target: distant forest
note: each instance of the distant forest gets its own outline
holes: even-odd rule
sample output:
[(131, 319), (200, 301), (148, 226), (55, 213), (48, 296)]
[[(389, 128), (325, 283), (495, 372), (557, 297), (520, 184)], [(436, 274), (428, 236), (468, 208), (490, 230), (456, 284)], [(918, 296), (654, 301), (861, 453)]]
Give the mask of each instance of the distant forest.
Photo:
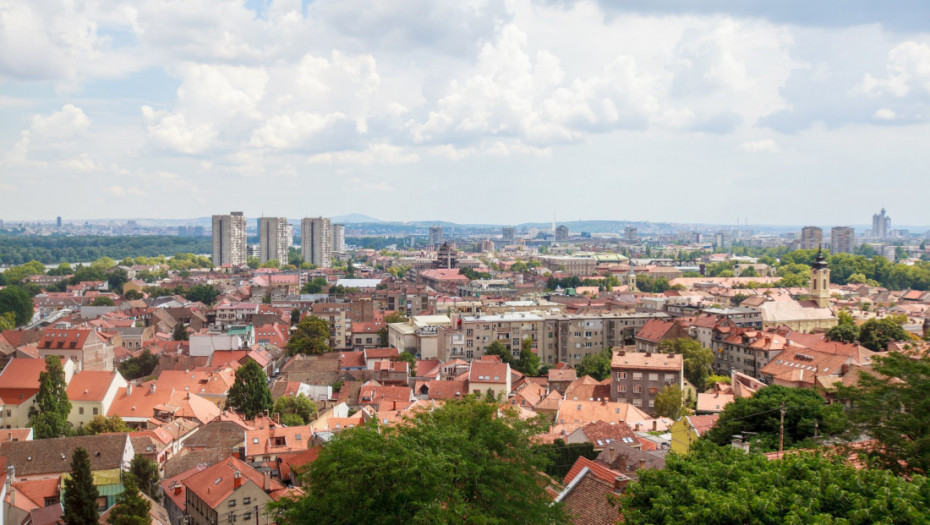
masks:
[(126, 257), (141, 257), (172, 256), (177, 253), (209, 254), (212, 250), (212, 241), (210, 237), (144, 236), (51, 236), (45, 237), (0, 235), (0, 265), (19, 265), (35, 260), (45, 264), (88, 262), (104, 257), (120, 260)]

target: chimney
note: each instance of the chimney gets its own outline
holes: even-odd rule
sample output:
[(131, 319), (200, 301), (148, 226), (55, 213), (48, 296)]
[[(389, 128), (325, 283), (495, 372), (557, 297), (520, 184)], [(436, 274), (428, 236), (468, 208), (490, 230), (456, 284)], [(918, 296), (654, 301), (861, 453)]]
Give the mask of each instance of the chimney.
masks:
[(657, 421), (654, 419), (653, 418), (652, 425), (652, 431), (656, 431), (657, 429)]
[(637, 422), (635, 425), (635, 427), (634, 431), (639, 432), (641, 428), (641, 423)]
[(276, 424), (280, 424), (280, 414), (279, 412), (275, 412), (273, 415), (273, 419)]
[(150, 385), (150, 394), (154, 394), (156, 391), (156, 386), (154, 383)]
[(267, 493), (271, 492), (271, 476), (269, 470), (263, 470), (263, 490)]
[(640, 459), (638, 463), (638, 467), (637, 470), (641, 470), (645, 469), (645, 459)]
[(234, 489), (238, 489), (242, 484), (241, 472), (239, 470), (235, 470), (234, 475)]
[(179, 482), (175, 482), (174, 490), (174, 494), (177, 495), (181, 493), (183, 485)]
[(626, 455), (622, 455), (618, 456), (618, 470), (622, 472), (626, 470), (627, 466), (627, 459)]
[(608, 455), (608, 463), (613, 463), (615, 452), (614, 448), (612, 446), (608, 445), (607, 449)]
[(127, 386), (127, 396), (132, 396), (133, 384), (132, 382), (129, 382)]

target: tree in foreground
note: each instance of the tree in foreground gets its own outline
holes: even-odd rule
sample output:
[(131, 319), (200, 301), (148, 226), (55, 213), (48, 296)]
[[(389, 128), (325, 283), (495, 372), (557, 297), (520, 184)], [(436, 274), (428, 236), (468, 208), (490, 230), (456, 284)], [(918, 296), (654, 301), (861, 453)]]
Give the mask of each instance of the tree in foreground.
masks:
[(72, 406), (67, 396), (64, 369), (60, 359), (56, 356), (49, 356), (45, 358), (46, 366), (46, 371), (41, 372), (39, 378), (39, 390), (36, 396), (36, 405), (30, 408), (30, 424), (37, 439), (44, 439), (65, 436), (71, 433), (71, 427), (67, 420)]
[(860, 372), (858, 386), (838, 388), (837, 398), (851, 401), (852, 406), (848, 413), (852, 432), (857, 435), (869, 435), (877, 441), (867, 453), (873, 464), (900, 474), (930, 473), (930, 424), (928, 418), (930, 411), (930, 358), (924, 357), (917, 359), (898, 353), (890, 353), (886, 356), (874, 357), (872, 367), (874, 374)]
[(72, 458), (70, 476), (64, 480), (64, 494), (62, 519), (65, 525), (78, 525), (97, 524), (99, 517), (97, 506), (97, 501), (99, 494), (93, 480), (89, 455), (86, 449), (79, 447), (74, 450)]
[(236, 370), (234, 383), (228, 392), (226, 404), (226, 408), (234, 410), (242, 415), (247, 419), (252, 419), (259, 413), (272, 410), (273, 404), (272, 396), (267, 384), (267, 376), (259, 365), (255, 361), (250, 361)]
[(493, 341), (487, 348), (484, 353), (484, 355), (496, 355), (500, 357), (502, 362), (509, 364), (513, 367), (516, 363), (512, 351), (508, 350), (503, 344), (498, 341)]
[(155, 501), (159, 501), (159, 487), (160, 475), (157, 463), (143, 456), (136, 455), (131, 461), (129, 472), (132, 476), (138, 487), (142, 491)]
[(111, 510), (107, 520), (110, 525), (150, 525), (152, 520), (149, 514), (151, 508), (151, 504), (147, 499), (143, 497), (137, 485), (137, 482), (132, 473), (126, 473), (123, 480), (124, 491), (118, 498), (117, 502), (113, 509)]
[(638, 471), (639, 481), (630, 484), (620, 502), (625, 524), (669, 524), (688, 523), (801, 525), (811, 523), (926, 523), (926, 509), (930, 502), (930, 485), (924, 476), (916, 476), (909, 481), (884, 470), (857, 470), (840, 457), (817, 456), (810, 453), (788, 454), (783, 459), (770, 461), (762, 454), (748, 454), (731, 447), (721, 447), (702, 441), (688, 456), (668, 455), (665, 470)]
[(822, 397), (814, 391), (771, 385), (760, 390), (751, 398), (737, 399), (725, 407), (714, 427), (706, 435), (708, 439), (719, 445), (731, 444), (732, 436), (745, 432), (753, 439), (754, 450), (767, 451), (778, 450), (781, 406), (785, 405), (784, 434), (784, 448), (800, 448), (818, 445), (813, 439), (814, 435), (827, 436), (839, 435), (847, 429), (848, 421), (840, 404), (827, 405)]
[(329, 341), (330, 337), (329, 326), (327, 322), (321, 318), (314, 316), (307, 316), (297, 324), (297, 328), (290, 337), (286, 346), (289, 355), (302, 354), (307, 354), (312, 355), (325, 353), (330, 351)]
[(880, 319), (874, 318), (865, 322), (859, 329), (859, 339), (861, 344), (871, 350), (879, 352), (885, 351), (889, 341), (906, 341), (911, 339), (909, 333), (897, 322), (893, 319), (889, 318), (884, 318)]
[(520, 421), (514, 409), (469, 397), (463, 400), (451, 401), (432, 411), (419, 411), (408, 419), (391, 427), (379, 427), (376, 418), (365, 425), (343, 431), (326, 446), (304, 475), (305, 494), (299, 498), (283, 500), (273, 506), (278, 523), (320, 523), (343, 524), (366, 523), (396, 524), (469, 523), (567, 523), (562, 505), (552, 505), (552, 497), (544, 490), (550, 480), (542, 473), (548, 459), (531, 448), (530, 437), (543, 429), (541, 421)]

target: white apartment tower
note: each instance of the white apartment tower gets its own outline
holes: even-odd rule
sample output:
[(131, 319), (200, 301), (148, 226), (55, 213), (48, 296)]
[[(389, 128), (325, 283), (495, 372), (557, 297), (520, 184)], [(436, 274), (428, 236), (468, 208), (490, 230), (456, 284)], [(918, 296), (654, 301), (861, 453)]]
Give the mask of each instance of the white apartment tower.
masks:
[(259, 256), (261, 262), (266, 262), (270, 260), (276, 260), (283, 264), (287, 264), (288, 258), (288, 246), (289, 226), (286, 218), (280, 217), (263, 217), (259, 219)]
[(346, 251), (345, 244), (345, 225), (341, 224), (332, 224), (333, 240), (333, 251), (337, 253), (343, 253)]
[(334, 243), (333, 227), (330, 218), (316, 217), (318, 218), (304, 218), (301, 223), (301, 245), (303, 260), (318, 267), (331, 268)]
[(246, 219), (243, 213), (237, 211), (227, 215), (212, 215), (212, 259), (214, 266), (232, 265), (233, 266), (247, 264), (247, 248)]

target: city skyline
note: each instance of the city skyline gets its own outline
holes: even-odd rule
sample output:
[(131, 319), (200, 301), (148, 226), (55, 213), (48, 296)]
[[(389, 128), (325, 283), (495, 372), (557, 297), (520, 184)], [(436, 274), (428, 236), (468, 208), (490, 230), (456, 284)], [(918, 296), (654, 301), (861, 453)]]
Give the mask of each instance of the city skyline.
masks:
[[(58, 215), (76, 217), (91, 208), (101, 218), (133, 217), (147, 199), (160, 203), (146, 214), (156, 218), (203, 216), (218, 208), (239, 209), (256, 218), (263, 209), (288, 217), (306, 214), (305, 195), (314, 195), (313, 213), (331, 217), (350, 209), (389, 221), (442, 219), (462, 223), (544, 222), (556, 211), (559, 221), (626, 219), (639, 221), (729, 224), (741, 216), (757, 224), (858, 224), (883, 206), (892, 211), (896, 225), (928, 223), (921, 197), (930, 186), (921, 169), (930, 159), (924, 146), (930, 133), (928, 70), (930, 35), (917, 21), (930, 7), (919, 2), (900, 2), (877, 9), (863, 2), (828, 2), (814, 13), (799, 3), (665, 2), (534, 2), (389, 4), (327, 0), (310, 3), (205, 0), (181, 13), (158, 0), (131, 7), (92, 0), (61, 5), (16, 1), (0, 17), (0, 104), (6, 117), (0, 125), (0, 180), (5, 219), (32, 220)], [(36, 206), (29, 197), (41, 191), (44, 206)]]

